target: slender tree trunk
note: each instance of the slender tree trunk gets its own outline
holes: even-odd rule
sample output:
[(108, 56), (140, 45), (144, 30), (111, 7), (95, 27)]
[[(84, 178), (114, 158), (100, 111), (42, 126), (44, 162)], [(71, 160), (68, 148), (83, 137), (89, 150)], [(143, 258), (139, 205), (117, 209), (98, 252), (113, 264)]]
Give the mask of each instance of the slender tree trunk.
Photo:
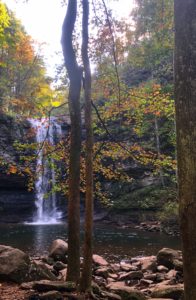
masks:
[(67, 13), (63, 24), (62, 33), (62, 45), (65, 63), (70, 81), (69, 96), (68, 95), (71, 124), (71, 140), (70, 151), (69, 174), (69, 192), (68, 215), (68, 261), (67, 280), (70, 281), (79, 282), (80, 274), (80, 165), (81, 143), (81, 120), (80, 101), (81, 83), (82, 73), (81, 69), (78, 65), (72, 43), (73, 32), (76, 19), (77, 9), (77, 0), (69, 0), (67, 9)]
[[(161, 157), (160, 141), (159, 133), (159, 129), (157, 117), (155, 116), (154, 122), (155, 126), (155, 130), (156, 144), (157, 151), (158, 155), (158, 159), (162, 158)], [(163, 187), (165, 186), (163, 172), (162, 168), (161, 167), (159, 172), (161, 184)]]
[(80, 286), (80, 290), (85, 293), (91, 289), (92, 271), (92, 254), (93, 248), (92, 243), (93, 221), (93, 141), (92, 118), (91, 95), (91, 73), (89, 60), (88, 53), (88, 44), (89, 36), (88, 31), (89, 9), (89, 0), (82, 0), (83, 12), (83, 18), (82, 27), (83, 31), (82, 38), (83, 36), (82, 53), (82, 57), (84, 68), (85, 80), (84, 84), (85, 102), (85, 115), (86, 137), (86, 157), (85, 161), (86, 169), (85, 171), (86, 175), (86, 187), (85, 210), (85, 227), (84, 250), (84, 260), (83, 265), (82, 276)]
[(196, 0), (175, 0), (175, 26), (176, 30), (175, 45), (175, 88), (176, 110), (177, 145), (178, 173), (179, 196), (180, 206), (180, 217), (183, 246), (184, 273), (185, 291), (185, 300), (196, 300)]

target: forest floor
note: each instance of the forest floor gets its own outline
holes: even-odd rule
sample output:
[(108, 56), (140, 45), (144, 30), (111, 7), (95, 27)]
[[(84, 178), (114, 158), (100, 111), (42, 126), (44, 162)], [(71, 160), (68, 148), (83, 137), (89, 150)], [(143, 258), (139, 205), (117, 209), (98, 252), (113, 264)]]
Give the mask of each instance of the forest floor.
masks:
[(21, 289), (19, 285), (12, 283), (0, 283), (0, 300), (27, 300), (30, 295), (30, 291), (24, 290)]

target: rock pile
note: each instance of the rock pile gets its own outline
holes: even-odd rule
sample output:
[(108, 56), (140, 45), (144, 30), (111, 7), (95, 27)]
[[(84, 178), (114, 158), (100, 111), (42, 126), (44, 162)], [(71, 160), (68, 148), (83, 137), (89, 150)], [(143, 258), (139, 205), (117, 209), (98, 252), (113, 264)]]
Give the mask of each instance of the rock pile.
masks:
[[(183, 300), (183, 279), (182, 256), (181, 252), (172, 249), (164, 248), (158, 252), (157, 256), (141, 257), (137, 257), (127, 261), (122, 261), (118, 263), (109, 263), (103, 258), (97, 255), (93, 255), (93, 280), (92, 285), (93, 295), (93, 299), (128, 300)], [(20, 250), (5, 246), (0, 246), (0, 280), (10, 280), (21, 284), (21, 289), (30, 290), (29, 300), (48, 300), (83, 299), (81, 295), (77, 295), (76, 285), (71, 282), (66, 282), (67, 264), (67, 243), (61, 240), (57, 240), (52, 243), (49, 255), (33, 261), (24, 253)]]

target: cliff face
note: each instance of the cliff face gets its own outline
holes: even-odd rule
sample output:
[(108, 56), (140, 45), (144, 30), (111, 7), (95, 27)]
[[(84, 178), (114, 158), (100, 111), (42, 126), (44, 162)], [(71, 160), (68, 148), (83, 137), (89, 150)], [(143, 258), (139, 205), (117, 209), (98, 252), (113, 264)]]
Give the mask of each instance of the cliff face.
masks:
[(27, 143), (27, 136), (29, 136), (30, 128), (30, 123), (26, 120), (20, 121), (9, 116), (0, 115), (0, 155), (2, 161), (5, 165), (1, 164), (0, 169), (0, 222), (16, 222), (25, 221), (29, 219), (32, 215), (35, 209), (34, 198), (34, 193), (27, 190), (27, 177), (14, 174), (7, 174), (6, 167), (6, 163), (17, 163), (19, 160), (19, 154), (13, 144), (17, 141), (21, 143)]
[[(18, 164), (20, 161), (20, 154), (17, 150), (14, 144), (15, 142), (24, 143), (33, 143), (35, 138), (32, 134), (32, 130), (30, 122), (27, 120), (18, 120), (11, 117), (10, 116), (0, 115), (0, 222), (19, 222), (32, 221), (34, 215), (36, 210), (35, 203), (35, 192), (29, 192), (27, 186), (27, 178), (13, 173), (8, 174), (6, 167), (3, 163)], [(167, 198), (169, 194), (167, 188), (161, 189), (159, 179), (155, 176), (153, 176), (152, 170), (137, 163), (132, 161), (130, 161), (123, 165), (123, 171), (130, 175), (134, 179), (131, 184), (118, 181), (112, 182), (113, 181), (102, 182), (103, 190), (107, 190), (113, 205), (113, 211), (119, 211), (123, 215), (128, 211), (133, 212), (145, 210), (150, 210), (155, 211), (160, 209)], [(65, 199), (58, 195), (60, 209), (63, 213), (64, 218), (66, 218)], [(69, 121), (61, 124), (61, 126), (63, 137), (67, 135), (70, 129)], [(95, 207), (98, 211), (100, 207), (99, 199), (96, 199)], [(83, 136), (86, 134), (83, 131)], [(32, 150), (28, 150), (31, 152), (32, 155)]]

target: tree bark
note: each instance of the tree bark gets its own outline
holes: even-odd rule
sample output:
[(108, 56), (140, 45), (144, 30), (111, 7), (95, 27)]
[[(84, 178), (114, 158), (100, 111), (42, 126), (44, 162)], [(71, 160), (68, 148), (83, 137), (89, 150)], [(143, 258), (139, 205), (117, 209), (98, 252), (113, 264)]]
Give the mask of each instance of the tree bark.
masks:
[[(156, 116), (154, 117), (155, 131), (156, 145), (158, 157), (159, 161), (161, 158), (161, 149), (160, 144), (159, 129), (158, 121)], [(164, 177), (162, 167), (161, 167), (159, 171), (159, 174), (162, 187), (166, 186), (165, 185), (164, 181)]]
[(82, 71), (78, 64), (77, 65), (76, 56), (73, 47), (72, 41), (77, 11), (77, 0), (69, 0), (68, 4), (66, 17), (65, 17), (62, 30), (62, 45), (65, 64), (70, 81), (69, 94), (68, 98), (71, 122), (71, 141), (70, 150), (69, 173), (69, 182), (68, 217), (68, 261), (67, 280), (70, 281), (79, 282), (80, 274), (80, 165), (81, 143), (81, 122), (80, 99)]
[(185, 293), (185, 300), (196, 300), (196, 213), (196, 0), (175, 0), (175, 26), (176, 30), (175, 43), (175, 88), (176, 110), (177, 145), (178, 175), (180, 210), (180, 218), (183, 247), (184, 273)]
[(83, 12), (82, 30), (83, 28), (82, 36), (83, 40), (82, 47), (82, 58), (84, 67), (84, 71), (85, 79), (84, 77), (85, 109), (85, 116), (86, 138), (86, 153), (85, 164), (86, 168), (85, 172), (86, 182), (85, 208), (85, 226), (84, 249), (84, 259), (83, 263), (82, 276), (80, 284), (80, 291), (85, 292), (90, 291), (91, 287), (92, 273), (92, 261), (93, 247), (92, 243), (93, 223), (93, 141), (92, 118), (91, 93), (91, 75), (90, 64), (88, 54), (88, 47), (89, 35), (88, 31), (89, 9), (89, 0), (82, 0)]

